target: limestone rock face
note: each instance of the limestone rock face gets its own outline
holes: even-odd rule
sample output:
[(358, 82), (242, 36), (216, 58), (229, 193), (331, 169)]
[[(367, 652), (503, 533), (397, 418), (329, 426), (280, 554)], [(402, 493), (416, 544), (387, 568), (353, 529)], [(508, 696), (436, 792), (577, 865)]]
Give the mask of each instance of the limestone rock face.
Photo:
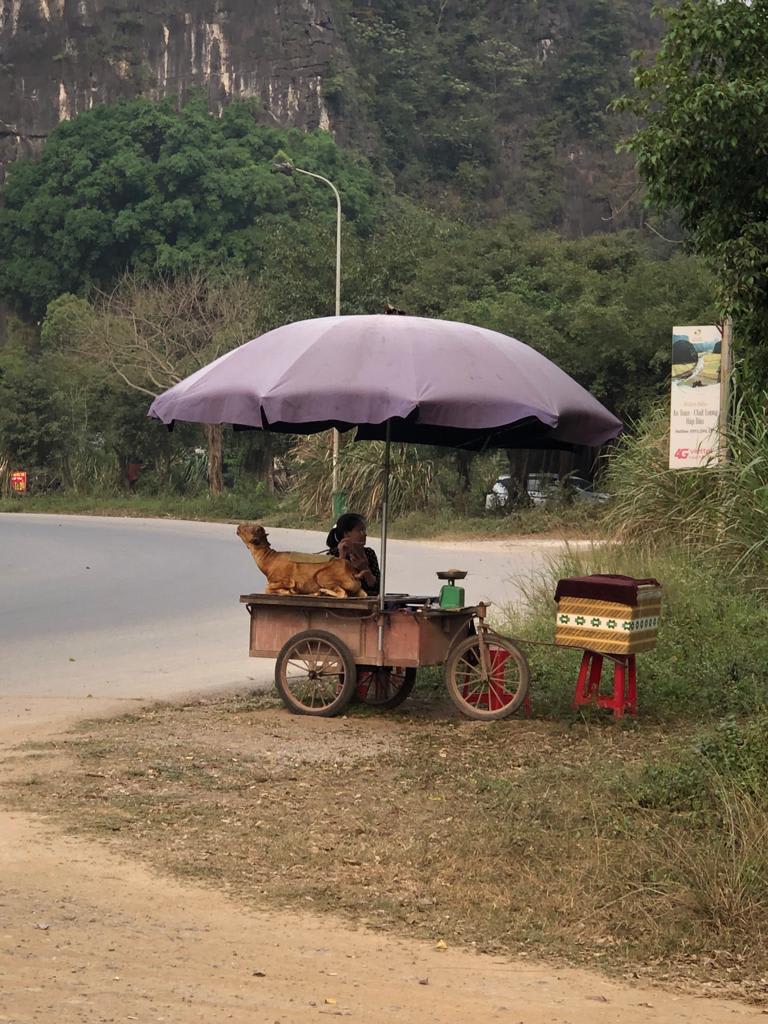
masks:
[(195, 85), (206, 91), (212, 111), (217, 112), (229, 99), (251, 97), (258, 99), (265, 120), (307, 128), (332, 127), (323, 94), (323, 80), (333, 59), (343, 55), (343, 45), (335, 28), (330, 4), (324, 0), (188, 0), (184, 5), (168, 0), (149, 5), (141, 0), (0, 0), (0, 160), (2, 164), (35, 150), (60, 120), (71, 117), (93, 106), (140, 94), (154, 97), (183, 96)]

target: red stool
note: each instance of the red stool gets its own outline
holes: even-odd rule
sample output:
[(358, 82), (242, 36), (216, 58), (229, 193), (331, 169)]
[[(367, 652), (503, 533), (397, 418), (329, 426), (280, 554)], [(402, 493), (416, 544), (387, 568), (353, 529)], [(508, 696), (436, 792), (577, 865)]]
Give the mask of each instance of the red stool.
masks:
[[(622, 717), (626, 711), (633, 716), (637, 716), (637, 690), (636, 655), (617, 655), (584, 650), (573, 700), (573, 708), (588, 704), (595, 704), (600, 707), (612, 709), (615, 717)], [(600, 695), (600, 688), (604, 658), (614, 661), (613, 693), (609, 695)]]

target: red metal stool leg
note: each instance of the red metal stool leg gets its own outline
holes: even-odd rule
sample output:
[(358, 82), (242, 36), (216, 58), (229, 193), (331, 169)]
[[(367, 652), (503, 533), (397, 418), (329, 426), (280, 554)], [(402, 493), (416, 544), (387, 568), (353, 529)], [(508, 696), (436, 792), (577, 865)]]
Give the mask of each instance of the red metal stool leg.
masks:
[(628, 689), (628, 698), (627, 700), (629, 713), (635, 717), (637, 714), (637, 685), (636, 658), (635, 654), (628, 656), (628, 672), (629, 676)]
[(585, 650), (583, 654), (573, 702), (573, 708), (595, 701), (600, 702), (599, 689), (603, 666), (603, 656), (593, 651)]
[[(506, 650), (494, 649), (491, 653), (491, 683), (488, 700), (489, 710), (497, 710), (505, 705), (505, 668), (510, 656)], [(523, 706), (526, 719), (532, 717), (532, 707), (529, 694), (525, 696)]]
[(587, 701), (587, 692), (586, 687), (591, 661), (591, 656), (590, 652), (585, 650), (583, 654), (578, 676), (574, 698), (572, 704), (574, 708)]
[(613, 696), (605, 703), (613, 709), (614, 717), (623, 717), (626, 703), (626, 663), (623, 658), (617, 658), (614, 667), (614, 683)]
[(576, 708), (581, 705), (594, 703), (602, 708), (611, 709), (615, 717), (622, 717), (627, 712), (633, 715), (637, 715), (637, 686), (636, 659), (634, 655), (611, 655), (614, 665), (613, 688), (611, 693), (601, 696), (600, 685), (604, 660), (604, 655), (586, 649), (583, 654), (572, 706)]
[(505, 667), (509, 657), (509, 652), (499, 649), (492, 649), (490, 653), (491, 676), (488, 697), (488, 710), (499, 710), (504, 704)]
[(590, 652), (592, 661), (587, 692), (587, 697), (593, 700), (599, 698), (599, 690), (603, 667), (603, 655), (594, 652)]

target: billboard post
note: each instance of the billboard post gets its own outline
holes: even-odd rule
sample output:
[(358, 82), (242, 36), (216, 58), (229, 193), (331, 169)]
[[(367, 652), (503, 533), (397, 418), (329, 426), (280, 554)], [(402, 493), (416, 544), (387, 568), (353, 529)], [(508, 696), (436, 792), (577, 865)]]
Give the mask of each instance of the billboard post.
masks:
[(730, 380), (732, 364), (733, 321), (729, 318), (724, 322), (721, 355), (720, 407), (719, 416), (719, 462), (724, 463), (729, 460), (728, 441), (728, 435), (730, 404)]

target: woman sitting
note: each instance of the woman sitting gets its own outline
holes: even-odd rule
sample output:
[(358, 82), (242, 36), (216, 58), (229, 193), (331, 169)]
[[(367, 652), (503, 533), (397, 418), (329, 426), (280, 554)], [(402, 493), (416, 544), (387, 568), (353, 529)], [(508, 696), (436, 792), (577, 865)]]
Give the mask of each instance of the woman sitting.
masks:
[(326, 542), (329, 553), (334, 556), (343, 558), (349, 561), (356, 572), (360, 573), (360, 581), (369, 597), (378, 595), (380, 584), (380, 571), (377, 557), (372, 548), (364, 546), (367, 538), (366, 523), (364, 517), (355, 513), (344, 513), (329, 533)]

